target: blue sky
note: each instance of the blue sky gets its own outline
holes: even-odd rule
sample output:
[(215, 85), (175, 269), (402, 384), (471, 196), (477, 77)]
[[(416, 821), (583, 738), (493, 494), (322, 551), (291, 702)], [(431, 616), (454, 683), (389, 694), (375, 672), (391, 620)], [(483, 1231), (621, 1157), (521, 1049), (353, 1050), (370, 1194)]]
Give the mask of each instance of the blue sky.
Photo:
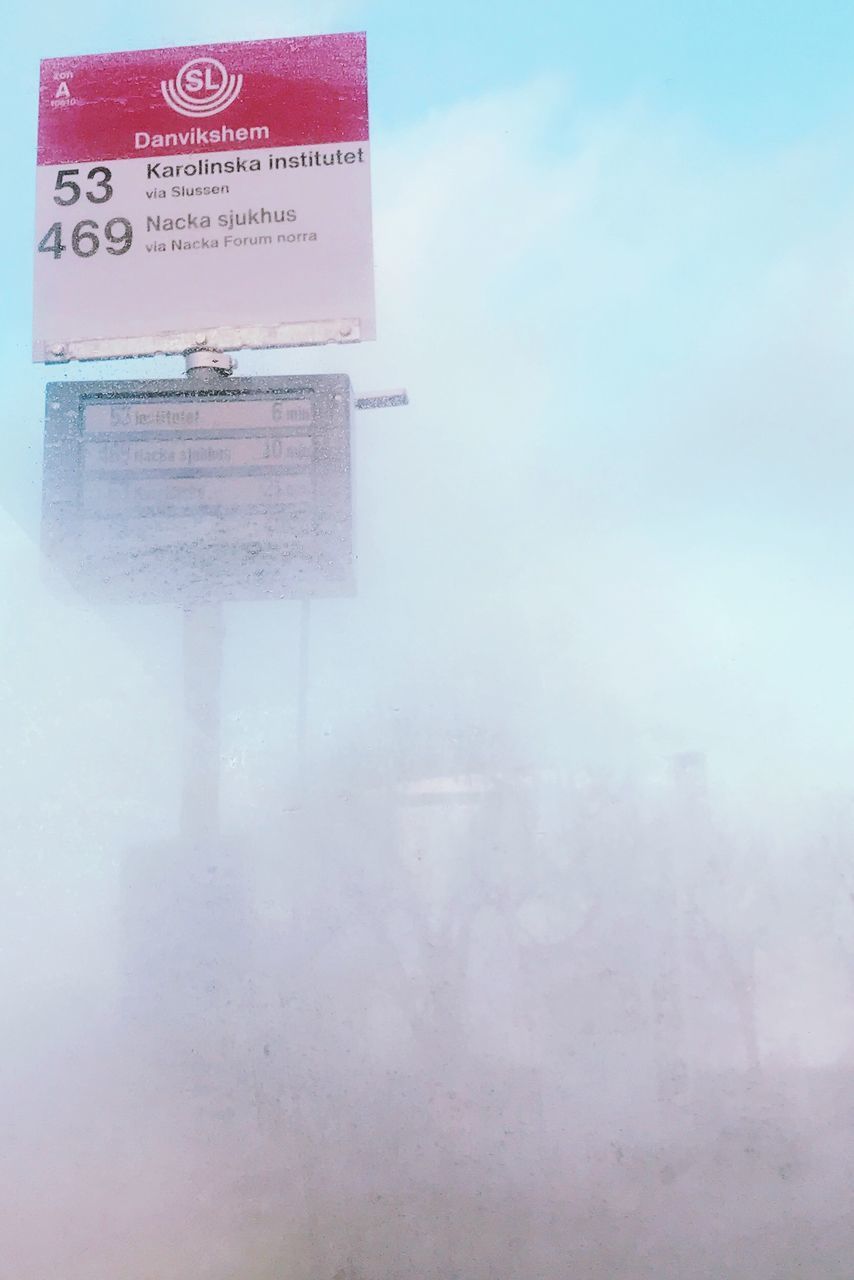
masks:
[[(352, 733), (370, 708), (412, 714), (444, 697), (476, 718), (499, 702), (537, 757), (647, 766), (680, 749), (706, 749), (718, 776), (771, 789), (850, 777), (850, 556), (852, 191), (850, 158), (852, 7), (840, 4), (664, 3), (455, 5), (329, 2), (317, 4), (152, 4), (122, 11), (110, 3), (18, 14), (2, 92), (10, 131), (3, 227), (10, 281), (1, 336), (12, 413), (0, 449), (0, 499), (28, 536), (37, 533), (43, 370), (29, 366), (29, 288), (37, 60), (45, 55), (366, 28), (371, 68), (379, 341), (360, 350), (241, 354), (242, 372), (348, 368), (358, 388), (408, 384), (413, 405), (359, 426), (360, 599), (317, 607), (318, 734)], [(230, 677), (234, 733), (250, 744), (264, 719), (264, 635), (238, 610), (231, 616), (257, 657)], [(68, 369), (69, 378), (178, 372), (177, 361)], [(169, 668), (173, 633), (145, 621), (151, 647)], [(340, 663), (341, 634), (353, 659)]]
[(715, 3), (679, 3), (672, 0), (632, 0), (594, 5), (553, 2), (525, 4), (412, 6), (404, 22), (392, 0), (363, 8), (376, 25), (374, 51), (378, 72), (374, 87), (387, 97), (392, 112), (411, 115), (435, 105), (513, 84), (539, 73), (566, 76), (573, 88), (575, 109), (595, 109), (637, 95), (655, 106), (693, 117), (711, 132), (742, 146), (756, 146), (798, 135), (851, 106), (848, 57), (854, 28), (854, 15), (846, 4), (761, 3), (720, 0)]

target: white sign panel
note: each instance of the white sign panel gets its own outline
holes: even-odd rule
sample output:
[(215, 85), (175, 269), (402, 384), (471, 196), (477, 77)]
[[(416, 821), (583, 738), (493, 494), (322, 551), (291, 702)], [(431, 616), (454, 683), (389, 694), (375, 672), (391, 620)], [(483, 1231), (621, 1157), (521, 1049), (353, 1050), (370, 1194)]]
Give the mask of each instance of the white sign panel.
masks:
[(365, 39), (360, 33), (46, 60), (41, 67), (35, 246), (34, 360), (49, 361), (178, 352), (200, 344), (225, 349), (357, 341), (375, 337)]

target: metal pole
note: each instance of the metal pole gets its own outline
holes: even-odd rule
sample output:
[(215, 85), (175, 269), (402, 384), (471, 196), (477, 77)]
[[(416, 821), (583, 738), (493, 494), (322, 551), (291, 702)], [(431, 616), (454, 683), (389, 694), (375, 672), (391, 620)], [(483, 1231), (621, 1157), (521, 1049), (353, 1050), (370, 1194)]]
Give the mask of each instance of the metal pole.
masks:
[[(217, 834), (219, 821), (220, 761), (220, 704), (223, 645), (223, 611), (221, 602), (190, 604), (183, 611), (183, 650), (185, 737), (185, 758), (181, 812), (181, 829), (185, 840), (203, 847)], [(214, 350), (196, 350), (186, 354), (186, 376), (195, 381), (210, 383), (230, 374), (234, 366), (231, 356)]]
[(181, 823), (183, 835), (191, 842), (202, 844), (217, 833), (219, 814), (220, 747), (220, 695), (223, 645), (223, 612), (221, 603), (192, 605), (184, 610), (183, 637), (185, 734), (185, 760)]
[(311, 602), (309, 598), (305, 598), (301, 602), (299, 644), (297, 713), (297, 776), (298, 792), (301, 800), (304, 794), (306, 779), (306, 753), (308, 714), (308, 695), (309, 673)]

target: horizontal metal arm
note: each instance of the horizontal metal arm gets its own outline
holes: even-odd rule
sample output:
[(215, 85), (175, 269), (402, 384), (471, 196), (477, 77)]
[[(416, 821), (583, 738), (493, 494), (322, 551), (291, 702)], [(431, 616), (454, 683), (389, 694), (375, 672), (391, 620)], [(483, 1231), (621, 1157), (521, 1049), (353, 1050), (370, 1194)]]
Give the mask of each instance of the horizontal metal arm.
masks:
[(405, 388), (399, 388), (386, 392), (378, 392), (356, 397), (355, 404), (356, 409), (368, 409), (390, 407), (405, 406), (409, 404), (408, 394)]

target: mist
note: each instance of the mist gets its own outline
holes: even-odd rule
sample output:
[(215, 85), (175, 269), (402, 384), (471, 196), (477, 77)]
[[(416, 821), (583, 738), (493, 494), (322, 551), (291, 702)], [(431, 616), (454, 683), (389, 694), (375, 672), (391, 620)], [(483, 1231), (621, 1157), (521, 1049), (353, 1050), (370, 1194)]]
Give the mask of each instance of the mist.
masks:
[[(849, 412), (846, 267), (851, 255), (851, 197), (832, 177), (845, 162), (847, 131), (839, 126), (748, 151), (641, 97), (581, 109), (566, 78), (553, 74), (459, 101), (378, 134), (373, 159), (379, 341), (357, 347), (238, 353), (239, 373), (348, 373), (358, 393), (406, 385), (410, 406), (357, 413), (352, 434), (356, 592), (349, 597), (224, 605), (217, 782), (202, 827), (186, 824), (181, 798), (200, 732), (185, 712), (181, 609), (155, 604), (96, 606), (73, 591), (38, 548), (44, 371), (22, 367), (17, 320), (6, 347), (19, 366), (2, 451), (2, 671), (0, 1079), (0, 1277), (30, 1280), (508, 1280), (850, 1277), (853, 1247), (852, 790)], [(66, 367), (61, 378), (181, 376), (178, 358)]]

